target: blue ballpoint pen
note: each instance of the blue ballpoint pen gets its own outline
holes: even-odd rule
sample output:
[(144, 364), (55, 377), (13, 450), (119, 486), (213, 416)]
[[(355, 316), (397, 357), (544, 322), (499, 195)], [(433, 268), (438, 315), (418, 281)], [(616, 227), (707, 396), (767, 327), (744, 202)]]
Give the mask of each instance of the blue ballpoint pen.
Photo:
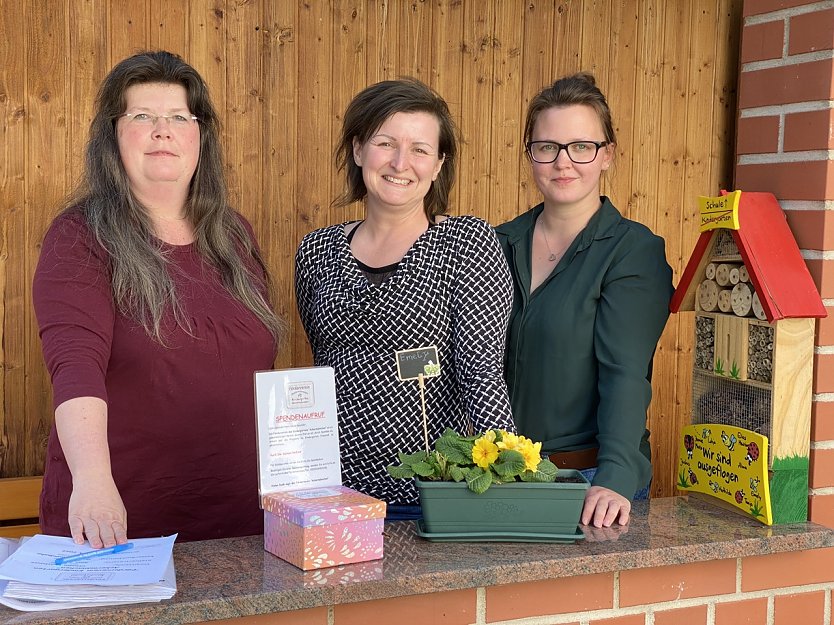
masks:
[(61, 565), (99, 556), (104, 556), (119, 553), (133, 548), (133, 543), (129, 542), (128, 543), (116, 545), (109, 548), (105, 548), (68, 556), (56, 558), (54, 564), (57, 565)]

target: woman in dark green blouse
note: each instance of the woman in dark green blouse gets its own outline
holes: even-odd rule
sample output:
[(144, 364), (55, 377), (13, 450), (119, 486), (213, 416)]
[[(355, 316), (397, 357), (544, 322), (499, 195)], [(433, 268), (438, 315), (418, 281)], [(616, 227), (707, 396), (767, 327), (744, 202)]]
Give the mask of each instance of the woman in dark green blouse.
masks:
[(616, 142), (609, 107), (591, 74), (581, 73), (558, 80), (535, 96), (528, 107), (524, 138), (534, 180), (544, 198), (542, 203), (496, 230), (514, 276), (514, 304), (509, 329), (505, 367), (514, 416), (519, 432), (543, 443), (543, 449), (558, 466), (585, 470), (592, 480), (580, 522), (600, 527), (628, 523), (632, 499), (641, 491), (644, 498), (651, 478), (651, 459), (645, 415), (651, 398), (651, 360), (668, 315), (672, 272), (665, 258), (664, 241), (643, 225), (623, 218), (607, 197), (600, 197), (600, 176), (612, 165)]

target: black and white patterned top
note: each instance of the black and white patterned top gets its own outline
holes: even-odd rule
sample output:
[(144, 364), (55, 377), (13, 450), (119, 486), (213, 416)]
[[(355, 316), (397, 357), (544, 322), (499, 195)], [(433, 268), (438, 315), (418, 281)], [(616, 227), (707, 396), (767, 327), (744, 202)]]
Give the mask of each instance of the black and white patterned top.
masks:
[(512, 301), (512, 282), (506, 262), (491, 226), (477, 217), (448, 217), (422, 234), (406, 253), (392, 276), (379, 286), (371, 285), (359, 269), (345, 236), (345, 223), (321, 229), (304, 236), (296, 255), (296, 291), (299, 313), (313, 351), (315, 365), (335, 368), (343, 484), (392, 504), (417, 504), (417, 492), (411, 480), (394, 480), (387, 475), (386, 466), (397, 462), (397, 451), (413, 452), (425, 449), (418, 382), (398, 380), (395, 351), (436, 345), (441, 367), (441, 376), (425, 379), (425, 394), (430, 444), (449, 426), (463, 433), (497, 427), (514, 430), (503, 372), (503, 356), (508, 319)]

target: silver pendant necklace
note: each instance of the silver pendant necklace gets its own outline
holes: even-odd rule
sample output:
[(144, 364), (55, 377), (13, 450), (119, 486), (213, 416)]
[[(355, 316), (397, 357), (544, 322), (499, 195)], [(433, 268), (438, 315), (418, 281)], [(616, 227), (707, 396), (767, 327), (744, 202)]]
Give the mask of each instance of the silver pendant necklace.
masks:
[(558, 255), (553, 252), (549, 244), (546, 234), (544, 226), (539, 226), (546, 244), (547, 249), (549, 253), (548, 261), (553, 262), (558, 259), (562, 252)]

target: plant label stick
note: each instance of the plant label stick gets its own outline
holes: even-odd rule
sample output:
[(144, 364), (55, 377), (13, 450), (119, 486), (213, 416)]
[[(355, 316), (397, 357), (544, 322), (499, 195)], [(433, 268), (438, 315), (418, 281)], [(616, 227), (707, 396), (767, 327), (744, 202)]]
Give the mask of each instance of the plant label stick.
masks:
[(441, 372), (439, 358), (436, 345), (412, 349), (395, 351), (398, 378), (402, 381), (417, 379), (420, 392), (422, 419), (426, 452), (430, 451), (428, 435), (427, 417), (425, 397), (425, 378), (439, 376)]
[(422, 373), (418, 375), (418, 382), (420, 390), (421, 404), (425, 446), (427, 454), (430, 452), (428, 435), (426, 410), (425, 399), (425, 385), (424, 376)]

